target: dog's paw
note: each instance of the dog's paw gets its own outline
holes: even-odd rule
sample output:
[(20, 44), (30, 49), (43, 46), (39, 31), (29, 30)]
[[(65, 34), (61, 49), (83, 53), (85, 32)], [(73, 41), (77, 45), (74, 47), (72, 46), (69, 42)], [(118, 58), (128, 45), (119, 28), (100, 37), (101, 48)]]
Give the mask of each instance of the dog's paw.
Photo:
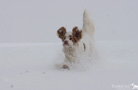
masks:
[(65, 69), (69, 69), (69, 66), (65, 64), (64, 64), (62, 68)]

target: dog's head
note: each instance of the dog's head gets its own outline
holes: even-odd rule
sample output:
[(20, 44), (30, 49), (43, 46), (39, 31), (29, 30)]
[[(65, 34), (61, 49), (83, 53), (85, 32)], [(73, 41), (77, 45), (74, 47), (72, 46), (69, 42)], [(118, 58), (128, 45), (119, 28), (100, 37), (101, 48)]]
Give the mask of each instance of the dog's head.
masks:
[(72, 30), (72, 32), (66, 32), (66, 28), (62, 27), (58, 29), (57, 33), (59, 38), (62, 40), (64, 48), (65, 47), (72, 47), (72, 46), (80, 41), (82, 37), (82, 30), (79, 30), (78, 27), (74, 27)]

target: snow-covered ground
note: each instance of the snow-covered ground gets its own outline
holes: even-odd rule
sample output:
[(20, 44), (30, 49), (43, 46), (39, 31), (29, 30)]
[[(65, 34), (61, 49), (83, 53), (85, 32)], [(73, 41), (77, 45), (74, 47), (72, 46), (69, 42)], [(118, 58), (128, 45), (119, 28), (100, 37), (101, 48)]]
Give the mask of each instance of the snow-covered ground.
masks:
[(96, 43), (98, 54), (98, 58), (96, 61), (92, 61), (90, 65), (88, 62), (86, 62), (79, 66), (70, 70), (64, 70), (57, 67), (58, 63), (62, 63), (64, 56), (61, 49), (62, 49), (62, 45), (57, 43), (42, 43), (34, 44), (36, 43), (24, 44), (19, 44), (15, 43), (11, 44), (0, 44), (0, 90), (132, 90), (132, 86), (129, 85), (133, 83), (137, 85), (138, 85), (138, 42), (136, 41), (101, 41), (103, 42), (98, 42)]
[[(138, 22), (138, 0), (0, 0), (0, 90), (132, 90), (133, 84), (138, 85)], [(97, 49), (97, 58), (90, 62), (84, 60), (82, 63), (78, 64), (69, 70), (64, 70), (59, 68), (63, 61), (64, 57), (62, 50), (61, 40), (57, 37), (56, 33), (57, 29), (62, 26), (66, 27), (68, 31), (71, 31), (73, 26), (82, 27), (82, 16), (84, 9), (88, 10), (91, 18), (93, 19), (95, 26), (95, 38)]]

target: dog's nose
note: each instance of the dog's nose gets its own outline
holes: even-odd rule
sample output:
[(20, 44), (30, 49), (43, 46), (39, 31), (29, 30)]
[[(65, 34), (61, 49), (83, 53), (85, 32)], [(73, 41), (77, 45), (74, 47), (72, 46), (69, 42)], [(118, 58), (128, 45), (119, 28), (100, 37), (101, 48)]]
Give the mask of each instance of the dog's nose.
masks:
[(64, 41), (64, 44), (68, 45), (68, 41)]

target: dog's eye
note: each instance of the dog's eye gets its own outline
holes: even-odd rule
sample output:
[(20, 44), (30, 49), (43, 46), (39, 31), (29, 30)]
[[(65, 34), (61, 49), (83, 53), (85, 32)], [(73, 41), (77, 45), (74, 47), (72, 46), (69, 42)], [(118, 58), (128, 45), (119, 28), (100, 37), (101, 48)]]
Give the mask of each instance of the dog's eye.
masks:
[(72, 37), (70, 37), (70, 40), (72, 40)]
[(64, 41), (66, 38), (67, 37), (63, 37)]

